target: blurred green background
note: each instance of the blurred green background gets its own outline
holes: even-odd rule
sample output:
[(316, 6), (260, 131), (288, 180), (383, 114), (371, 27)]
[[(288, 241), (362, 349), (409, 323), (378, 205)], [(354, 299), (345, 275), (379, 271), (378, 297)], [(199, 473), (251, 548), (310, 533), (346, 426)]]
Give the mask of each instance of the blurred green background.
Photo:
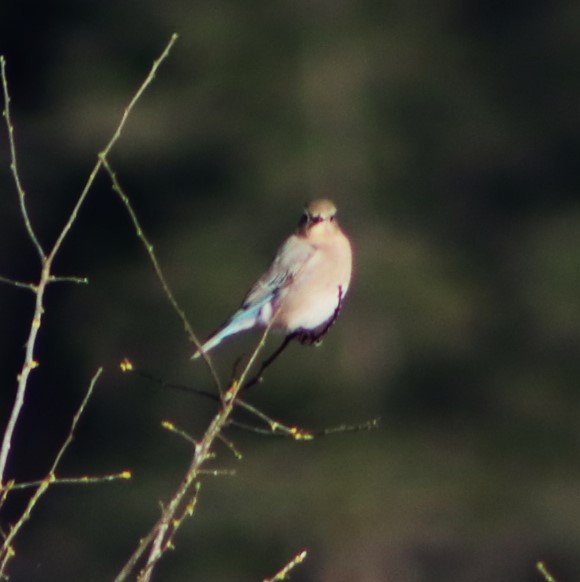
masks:
[[(340, 582), (536, 581), (535, 561), (544, 559), (561, 582), (580, 579), (580, 357), (580, 3), (573, 1), (283, 1), (192, 0), (43, 3), (8, 0), (0, 10), (0, 52), (7, 58), (20, 167), (33, 221), (45, 246), (53, 242), (126, 105), (174, 31), (181, 38), (129, 122), (111, 160), (153, 244), (174, 293), (202, 338), (231, 313), (297, 221), (304, 201), (320, 196), (333, 198), (356, 249), (356, 274), (342, 317), (319, 349), (292, 345), (250, 396), (253, 403), (280, 420), (310, 429), (382, 417), (379, 431), (336, 436), (300, 443), (230, 432), (244, 459), (238, 463), (224, 446), (214, 466), (237, 469), (237, 477), (205, 478), (196, 515), (179, 531), (175, 550), (159, 565), (158, 580), (251, 581), (270, 575), (304, 547), (311, 553), (292, 579)], [(53, 488), (17, 542), (11, 580), (108, 580), (114, 576), (158, 514), (158, 504), (173, 492), (189, 460), (189, 446), (159, 425), (167, 419), (199, 437), (215, 410), (212, 404), (117, 371), (123, 356), (164, 379), (202, 388), (212, 387), (206, 367), (188, 360), (192, 350), (106, 177), (100, 176), (57, 262), (58, 274), (89, 276), (90, 286), (51, 286), (25, 413), (17, 431), (9, 471), (18, 480), (38, 478), (47, 470), (94, 371), (103, 364), (105, 372), (61, 472), (73, 475), (133, 470), (132, 481), (91, 487)], [(0, 274), (28, 281), (37, 277), (38, 264), (23, 227), (11, 178), (5, 129), (0, 132)], [(32, 310), (32, 296), (0, 285), (0, 419), (4, 427), (12, 402)], [(235, 358), (253, 348), (257, 334), (234, 338), (214, 355), (223, 380), (228, 381)], [(0, 523), (5, 531), (26, 497), (14, 496)]]

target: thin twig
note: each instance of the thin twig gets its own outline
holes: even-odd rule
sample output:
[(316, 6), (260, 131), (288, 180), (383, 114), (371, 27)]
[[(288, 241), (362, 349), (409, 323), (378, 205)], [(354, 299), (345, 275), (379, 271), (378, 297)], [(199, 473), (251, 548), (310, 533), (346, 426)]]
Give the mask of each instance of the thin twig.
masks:
[(149, 73), (125, 109), (122, 116), (112, 137), (100, 154), (78, 199), (68, 219), (56, 241), (50, 253), (50, 259), (55, 256), (75, 221), (79, 211), (92, 186), (97, 174), (102, 167), (103, 162), (119, 139), (130, 115), (135, 106), (145, 91), (155, 78), (158, 68), (168, 56), (178, 37), (177, 33), (173, 35), (159, 58), (154, 61)]
[[(49, 487), (58, 481), (56, 474), (57, 469), (64, 455), (68, 449), (74, 438), (77, 425), (92, 395), (95, 386), (103, 371), (100, 367), (92, 378), (85, 396), (73, 418), (67, 437), (56, 455), (51, 467), (45, 478), (40, 482), (35, 492), (29, 500), (26, 507), (21, 516), (18, 520), (10, 529), (4, 540), (0, 553), (0, 575), (5, 575), (5, 571), (8, 561), (14, 554), (12, 543), (14, 539), (26, 522), (30, 519), (33, 509)], [(15, 488), (12, 484), (11, 489)]]
[(303, 551), (299, 553), (287, 564), (276, 574), (273, 577), (264, 579), (264, 582), (279, 582), (288, 579), (290, 571), (303, 562), (306, 558), (308, 554), (307, 550), (303, 550)]
[(212, 420), (203, 437), (195, 446), (193, 457), (183, 479), (168, 504), (163, 506), (162, 513), (158, 520), (148, 533), (140, 541), (137, 547), (115, 579), (116, 582), (122, 582), (130, 576), (149, 547), (148, 557), (145, 565), (139, 574), (139, 582), (149, 582), (155, 566), (166, 550), (168, 540), (172, 540), (181, 522), (176, 520), (176, 516), (182, 515), (182, 506), (188, 507), (191, 502), (192, 489), (196, 488), (203, 465), (214, 457), (212, 451), (215, 441), (219, 439), (223, 430), (227, 425), (236, 405), (237, 397), (253, 364), (265, 344), (270, 328), (269, 325), (264, 332), (249, 361), (238, 379), (233, 380), (228, 390), (224, 395), (221, 408)]
[(168, 388), (182, 391), (211, 400), (215, 402), (221, 402), (221, 398), (216, 393), (194, 387), (181, 384), (178, 384), (166, 381), (161, 378), (143, 370), (135, 369), (135, 367), (132, 363), (130, 371), (135, 372), (141, 377), (159, 384), (163, 388)]
[(92, 394), (97, 381), (103, 373), (103, 369), (101, 366), (93, 377), (90, 383), (89, 388), (82, 402), (73, 418), (69, 432), (54, 461), (50, 471), (53, 475), (61, 460), (73, 440), (77, 425), (85, 409)]
[(206, 476), (219, 477), (223, 476), (232, 477), (237, 475), (236, 470), (230, 469), (207, 469), (209, 470), (199, 469), (199, 476)]
[[(50, 252), (47, 256), (35, 235), (24, 201), (25, 194), (18, 174), (12, 126), (10, 115), (8, 84), (5, 71), (5, 60), (1, 57), (0, 66), (5, 103), (4, 115), (8, 129), (11, 151), (11, 168), (18, 192), (24, 219), (29, 235), (39, 254), (42, 264), (40, 279), (36, 287), (36, 301), (25, 352), (25, 360), (18, 378), (18, 385), (15, 399), (0, 449), (0, 486), (3, 482), (6, 466), (14, 432), (25, 398), (30, 372), (39, 365), (34, 358), (34, 350), (44, 311), (44, 295), (46, 287), (53, 277), (51, 270), (53, 261), (75, 221), (99, 170), (102, 166), (102, 157), (99, 157), (69, 217), (57, 238)], [(117, 142), (123, 130), (129, 115), (145, 90), (153, 80), (159, 66), (168, 55), (178, 37), (174, 34), (159, 58), (154, 63), (149, 73), (126, 108), (113, 136), (104, 149), (102, 155), (106, 156)]]
[(11, 118), (10, 101), (6, 71), (6, 62), (4, 57), (0, 55), (0, 64), (2, 83), (4, 98), (4, 109), (3, 113), (7, 127), (10, 150), (10, 155), (11, 161), (10, 166), (19, 198), (20, 208), (28, 235), (34, 246), (41, 261), (45, 261), (46, 255), (40, 243), (32, 226), (25, 200), (26, 194), (21, 182), (18, 170), (18, 165), (14, 134), (14, 129)]
[[(30, 372), (40, 364), (34, 359), (35, 348), (44, 312), (44, 297), (47, 285), (53, 282), (66, 282), (85, 283), (86, 279), (74, 277), (55, 277), (51, 272), (53, 263), (70, 230), (74, 224), (98, 173), (102, 166), (102, 157), (98, 158), (83, 189), (49, 253), (45, 252), (37, 237), (31, 222), (25, 200), (26, 195), (19, 176), (13, 127), (11, 119), (9, 94), (5, 59), (0, 56), (0, 73), (4, 97), (4, 108), (3, 113), (8, 131), (11, 161), (10, 166), (18, 194), (22, 216), (29, 237), (39, 256), (41, 263), (39, 282), (34, 285), (25, 284), (2, 277), (2, 282), (35, 291), (36, 298), (34, 310), (25, 349), (24, 363), (18, 376), (16, 394), (0, 446), (0, 501), (6, 500), (7, 485), (4, 480), (6, 468), (14, 434), (25, 400)], [(0, 577), (4, 576), (6, 566), (8, 561), (14, 554), (11, 544), (18, 532), (29, 518), (32, 510), (40, 498), (50, 485), (57, 481), (55, 474), (56, 468), (72, 439), (72, 434), (82, 410), (74, 417), (71, 432), (57, 456), (50, 472), (31, 497), (23, 514), (5, 537), (3, 546), (0, 552)], [(177, 38), (174, 33), (161, 56), (154, 63), (148, 75), (135, 94), (126, 108), (113, 136), (104, 149), (102, 155), (107, 156), (120, 137), (129, 116), (140, 97), (154, 78), (158, 68), (168, 55)], [(98, 372), (91, 385), (90, 392), (100, 373)]]
[[(124, 205), (134, 226), (137, 236), (142, 243), (147, 253), (166, 296), (174, 310), (180, 319), (190, 339), (197, 347), (202, 347), (184, 311), (180, 306), (174, 296), (167, 282), (155, 253), (154, 247), (150, 242), (145, 234), (143, 229), (128, 197), (121, 186), (113, 170), (110, 165), (104, 151), (100, 156), (103, 166), (108, 173), (112, 183), (113, 190), (117, 193)], [(221, 382), (210, 358), (205, 352), (201, 352), (210, 370), (211, 374), (220, 394), (222, 393), (222, 389)]]
[[(247, 425), (236, 420), (230, 419), (227, 425), (238, 429), (259, 434), (276, 434), (276, 436), (283, 436), (275, 432), (279, 430), (288, 434), (286, 436), (293, 436), (293, 429), (273, 419), (252, 405), (238, 397), (236, 400), (236, 405), (256, 417), (270, 427), (266, 429), (251, 425)], [(191, 386), (169, 382), (148, 372), (142, 370), (136, 369), (132, 362), (125, 360), (122, 364), (122, 369), (136, 373), (141, 377), (159, 384), (163, 388), (168, 388), (185, 392), (211, 400), (218, 403), (222, 400), (217, 394)], [(173, 423), (165, 422), (163, 424), (165, 429), (173, 430)], [(188, 435), (188, 441), (192, 438)]]
[(367, 431), (375, 430), (379, 428), (380, 418), (375, 418), (356, 425), (342, 424), (337, 426), (319, 430), (311, 433), (312, 437), (326, 436), (334, 434)]
[(30, 372), (38, 366), (38, 362), (34, 359), (34, 351), (39, 330), (41, 326), (42, 318), (44, 311), (44, 294), (50, 274), (49, 272), (50, 264), (44, 261), (40, 281), (37, 288), (34, 311), (28, 337), (25, 346), (25, 359), (18, 378), (18, 384), (15, 399), (3, 437), (2, 444), (0, 448), (0, 487), (4, 482), (4, 478), (8, 457), (12, 444), (12, 439), (20, 414), (25, 398)]
[(242, 391), (247, 391), (251, 387), (263, 381), (263, 375), (266, 370), (281, 354), (295, 337), (295, 334), (291, 334), (286, 336), (279, 347), (262, 363), (260, 368), (256, 374), (251, 379), (246, 382), (242, 388)]
[[(125, 470), (119, 473), (110, 474), (106, 475), (94, 476), (64, 477), (55, 478), (51, 483), (52, 486), (61, 485), (100, 484), (113, 481), (130, 479), (132, 475), (130, 471)], [(43, 483), (43, 479), (36, 481), (9, 484), (5, 487), (8, 491), (28, 489), (39, 486)]]
[(174, 425), (176, 424), (169, 421), (162, 421), (162, 427), (171, 432), (179, 436), (195, 447), (196, 443), (195, 439), (185, 431)]
[(220, 433), (218, 436), (219, 440), (226, 446), (238, 461), (242, 461), (243, 457), (242, 453), (238, 450), (233, 442), (225, 437), (223, 433)]
[(3, 437), (0, 449), (0, 487), (4, 482), (4, 476), (9, 453), (12, 443), (12, 438), (24, 401), (28, 380), (30, 373), (38, 364), (34, 359), (34, 349), (38, 332), (40, 328), (42, 315), (44, 311), (43, 302), (44, 292), (50, 273), (50, 265), (47, 261), (45, 253), (37, 238), (31, 223), (25, 200), (26, 195), (19, 176), (14, 135), (14, 130), (11, 119), (10, 106), (10, 98), (6, 73), (6, 63), (4, 57), (0, 57), (0, 71), (4, 96), (4, 109), (3, 113), (6, 123), (9, 138), (11, 161), (10, 167), (18, 195), (22, 216), (29, 236), (40, 258), (42, 265), (40, 281), (36, 286), (36, 298), (34, 312), (26, 345), (24, 362), (18, 378), (18, 385), (15, 399)]
[(215, 440), (219, 438), (234, 409), (237, 396), (244, 384), (245, 380), (259, 353), (265, 344), (270, 329), (268, 325), (245, 368), (238, 379), (233, 381), (230, 387), (224, 396), (223, 407), (214, 418), (210, 424), (201, 442), (196, 445), (192, 463), (184, 481), (171, 501), (158, 524), (157, 531), (145, 567), (139, 575), (139, 582), (149, 582), (155, 565), (162, 556), (166, 547), (166, 541), (173, 538), (178, 525), (175, 521), (175, 516), (179, 511), (183, 500), (187, 499), (190, 487), (197, 482), (199, 470), (205, 462), (213, 457), (212, 448)]
[(89, 282), (88, 278), (84, 277), (68, 276), (51, 276), (49, 282), (52, 283), (67, 283), (84, 284), (88, 284)]
[(551, 574), (547, 568), (547, 567), (544, 562), (540, 561), (541, 562), (537, 562), (536, 567), (537, 569), (542, 575), (546, 581), (547, 582), (557, 582), (557, 579)]
[[(124, 370), (137, 373), (141, 377), (158, 384), (163, 388), (168, 388), (181, 391), (208, 399), (214, 402), (221, 402), (221, 398), (215, 393), (202, 389), (191, 386), (166, 381), (160, 377), (148, 372), (136, 368), (132, 362), (127, 370), (127, 360), (121, 365)], [(264, 413), (252, 405), (238, 397), (236, 401), (237, 406), (242, 409), (255, 416), (274, 429), (279, 426), (284, 426), (280, 423), (272, 419)], [(230, 426), (238, 426), (237, 421), (230, 420)]]
[(177, 531), (186, 517), (192, 516), (195, 511), (199, 497), (199, 493), (201, 489), (201, 483), (195, 481), (195, 490), (188, 503), (177, 513), (172, 522), (172, 528), (169, 534), (162, 542), (160, 547), (160, 551), (156, 553), (154, 557), (150, 557), (146, 566), (139, 574), (137, 578), (137, 582), (146, 582), (150, 579), (153, 569), (167, 550), (174, 548), (173, 539)]
[[(300, 441), (311, 440), (317, 437), (322, 437), (336, 434), (376, 430), (379, 426), (380, 418), (371, 419), (358, 424), (345, 424), (314, 430), (310, 430), (289, 426), (271, 417), (259, 409), (237, 396), (236, 405), (264, 423), (268, 428), (247, 424), (234, 419), (230, 419), (227, 426), (262, 435), (269, 436), (290, 438)], [(185, 392), (217, 402), (222, 401), (217, 394), (191, 386), (170, 382), (143, 370), (137, 369), (131, 362), (130, 370), (141, 377), (154, 382), (164, 388), (168, 388)], [(167, 422), (165, 428), (172, 430), (173, 425)], [(188, 434), (188, 440), (193, 439)]]
[(35, 284), (22, 282), (11, 279), (0, 275), (0, 282), (8, 284), (13, 286), (19, 288), (25, 289), (36, 293), (37, 287)]

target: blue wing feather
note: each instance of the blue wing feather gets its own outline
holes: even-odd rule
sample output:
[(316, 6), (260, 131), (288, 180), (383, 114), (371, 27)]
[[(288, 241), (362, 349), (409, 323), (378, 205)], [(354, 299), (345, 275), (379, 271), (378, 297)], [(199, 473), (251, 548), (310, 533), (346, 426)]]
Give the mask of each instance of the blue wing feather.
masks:
[[(209, 337), (202, 346), (203, 351), (207, 352), (217, 346), (227, 337), (252, 328), (257, 324), (262, 308), (276, 295), (273, 293), (268, 296), (262, 297), (260, 301), (254, 304), (242, 307), (224, 324)], [(199, 349), (193, 356), (194, 360), (202, 354)]]
[[(262, 311), (266, 305), (270, 304), (270, 314), (274, 312), (284, 289), (288, 287), (296, 275), (317, 249), (298, 235), (293, 235), (281, 246), (271, 266), (253, 286), (247, 294), (240, 309), (224, 324), (208, 338), (202, 346), (204, 352), (208, 352), (222, 342), (225, 338), (264, 323), (261, 317)], [(193, 356), (194, 360), (201, 355), (200, 349)], [(268, 320), (269, 315), (263, 318)]]

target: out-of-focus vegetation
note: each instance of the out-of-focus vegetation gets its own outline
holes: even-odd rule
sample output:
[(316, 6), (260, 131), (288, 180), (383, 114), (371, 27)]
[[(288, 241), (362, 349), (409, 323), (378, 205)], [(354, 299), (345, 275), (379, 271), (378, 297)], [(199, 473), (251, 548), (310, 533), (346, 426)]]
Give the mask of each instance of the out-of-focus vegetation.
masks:
[[(349, 581), (535, 581), (540, 558), (560, 581), (580, 578), (580, 356), (580, 74), (580, 5), (574, 1), (535, 2), (270, 2), (198, 1), (83, 3), (61, 0), (55, 3), (10, 2), (0, 9), (0, 50), (7, 58), (20, 163), (33, 220), (43, 241), (52, 241), (133, 92), (173, 31), (181, 34), (177, 46), (135, 114), (111, 161), (145, 226), (180, 303), (203, 338), (233, 310), (298, 219), (303, 202), (319, 195), (333, 198), (356, 247), (356, 277), (341, 320), (318, 349), (292, 346), (250, 397), (253, 402), (284, 421), (310, 428), (382, 417), (380, 431), (333, 437), (302, 444), (232, 433), (245, 459), (238, 464), (224, 447), (215, 466), (237, 468), (238, 476), (205, 481), (196, 515), (177, 537), (177, 550), (162, 563), (159, 577), (169, 580), (255, 580), (272, 573), (302, 547), (311, 551), (296, 580)], [(107, 367), (64, 469), (72, 474), (134, 469), (131, 483), (53, 490), (20, 538), (12, 571), (14, 580), (110, 580), (158, 513), (157, 503), (173, 490), (190, 453), (185, 444), (159, 426), (165, 418), (198, 435), (214, 412), (211, 404), (117, 372), (123, 356), (164, 378), (199, 387), (212, 385), (203, 364), (189, 362), (191, 350), (123, 211), (104, 176), (97, 184), (58, 263), (61, 274), (88, 275), (91, 285), (51, 288), (33, 385), (12, 453), (10, 475), (20, 480), (42, 476), (67, 430), (69, 418), (98, 364)], [(0, 274), (28, 281), (36, 271), (35, 256), (25, 236), (10, 175), (6, 133), (0, 130)], [(0, 286), (0, 421), (6, 422), (32, 304), (26, 293)], [(226, 380), (236, 357), (257, 339), (252, 335), (234, 340), (214, 355)]]

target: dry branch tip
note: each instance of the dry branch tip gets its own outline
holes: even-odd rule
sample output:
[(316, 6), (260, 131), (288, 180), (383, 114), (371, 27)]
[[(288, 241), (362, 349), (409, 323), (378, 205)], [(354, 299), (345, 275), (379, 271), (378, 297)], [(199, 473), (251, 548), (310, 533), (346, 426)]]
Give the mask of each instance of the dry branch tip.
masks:
[(128, 358), (124, 358), (120, 363), (119, 365), (122, 372), (126, 373), (134, 371), (134, 366), (132, 362)]

